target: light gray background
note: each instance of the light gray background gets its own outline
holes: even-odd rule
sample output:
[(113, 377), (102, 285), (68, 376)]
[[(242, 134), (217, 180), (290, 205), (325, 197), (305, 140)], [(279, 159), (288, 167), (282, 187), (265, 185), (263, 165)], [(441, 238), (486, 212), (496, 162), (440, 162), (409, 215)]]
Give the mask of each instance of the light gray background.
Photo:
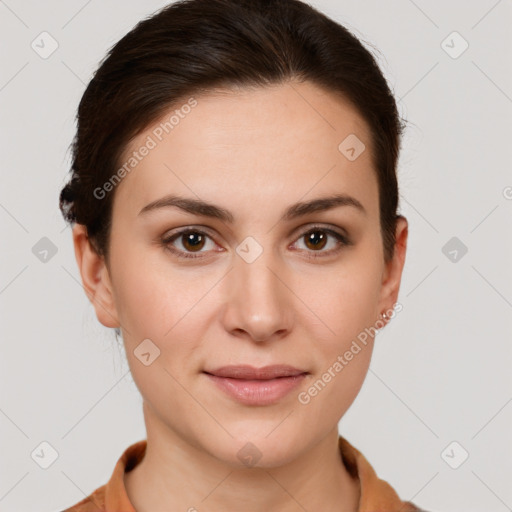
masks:
[[(410, 499), (427, 510), (457, 512), (512, 510), (512, 340), (510, 322), (512, 310), (512, 183), (510, 143), (512, 110), (511, 33), (512, 5), (510, 1), (315, 0), (310, 2), (382, 52), (379, 62), (395, 91), (401, 114), (410, 120), (400, 161), (401, 209), (410, 222), (410, 240), (400, 296), (404, 309), (378, 337), (369, 375), (357, 400), (340, 423), (340, 432), (364, 453), (381, 478), (388, 480), (404, 499)], [(1, 163), (0, 214), (2, 258), (0, 276), (1, 347), (0, 370), (0, 511), (56, 511), (73, 504), (107, 481), (118, 458), (128, 445), (145, 437), (140, 396), (132, 381), (124, 357), (115, 344), (113, 333), (99, 324), (82, 289), (72, 247), (71, 234), (58, 211), (58, 194), (68, 174), (75, 112), (87, 82), (107, 49), (142, 19), (167, 3), (163, 1), (36, 1), (0, 0), (0, 54)], [(30, 46), (43, 30), (49, 32), (60, 46), (48, 59), (42, 59)], [(58, 459), (45, 471), (30, 456), (44, 440), (58, 451)], [(31, 250), (42, 237), (50, 238), (58, 252), (44, 263)], [(455, 236), (469, 249), (454, 263), (441, 250)], [(463, 47), (451, 32), (458, 31), (470, 47), (456, 59), (441, 46), (445, 38), (452, 54)], [(460, 458), (463, 449), (470, 456), (457, 470), (449, 467)], [(442, 451), (455, 440), (455, 450)]]

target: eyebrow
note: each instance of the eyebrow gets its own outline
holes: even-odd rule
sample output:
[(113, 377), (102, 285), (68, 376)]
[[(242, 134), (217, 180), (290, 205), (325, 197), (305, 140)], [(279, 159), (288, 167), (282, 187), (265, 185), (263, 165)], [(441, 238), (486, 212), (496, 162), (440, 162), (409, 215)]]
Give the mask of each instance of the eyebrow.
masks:
[[(142, 208), (138, 215), (144, 214), (162, 208), (176, 207), (191, 214), (215, 218), (228, 223), (234, 223), (234, 215), (228, 210), (216, 205), (201, 200), (173, 195), (167, 195), (148, 204)], [(337, 194), (326, 197), (318, 198), (309, 201), (296, 203), (288, 207), (282, 216), (280, 221), (289, 221), (312, 213), (330, 210), (337, 207), (346, 206), (353, 207), (358, 211), (366, 215), (366, 211), (364, 207), (358, 200), (351, 196), (346, 194)]]

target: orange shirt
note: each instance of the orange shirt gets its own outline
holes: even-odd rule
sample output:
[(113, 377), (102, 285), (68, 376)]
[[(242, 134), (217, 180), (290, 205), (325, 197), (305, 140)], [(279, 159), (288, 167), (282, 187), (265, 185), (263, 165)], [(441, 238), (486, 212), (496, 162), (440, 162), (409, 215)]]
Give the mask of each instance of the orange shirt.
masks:
[[(340, 453), (350, 475), (359, 479), (361, 492), (358, 512), (423, 512), (411, 502), (401, 501), (396, 492), (386, 481), (378, 478), (373, 468), (362, 454), (345, 439), (339, 435), (339, 443)], [(136, 512), (127, 495), (124, 483), (124, 473), (134, 468), (142, 459), (145, 453), (147, 441), (143, 440), (128, 447), (118, 461), (108, 483), (98, 488), (90, 495), (71, 507), (61, 512)]]

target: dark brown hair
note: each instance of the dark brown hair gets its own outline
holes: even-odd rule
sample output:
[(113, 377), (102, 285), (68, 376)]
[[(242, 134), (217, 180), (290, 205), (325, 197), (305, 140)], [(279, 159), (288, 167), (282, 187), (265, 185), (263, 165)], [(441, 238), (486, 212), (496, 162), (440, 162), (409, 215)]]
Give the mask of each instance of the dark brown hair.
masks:
[(309, 81), (350, 101), (371, 128), (370, 149), (378, 179), (380, 218), (385, 258), (388, 262), (394, 253), (398, 202), (396, 169), (404, 123), (399, 116), (393, 95), (372, 54), (345, 28), (306, 3), (296, 0), (181, 0), (167, 6), (139, 23), (108, 51), (83, 94), (77, 113), (77, 131), (72, 144), (71, 178), (60, 193), (60, 209), (66, 221), (86, 225), (89, 240), (98, 254), (108, 257), (109, 240), (114, 190), (99, 200), (94, 191), (110, 180), (119, 167), (121, 157), (130, 140), (160, 118), (181, 99), (216, 88), (250, 87), (284, 83), (289, 80)]

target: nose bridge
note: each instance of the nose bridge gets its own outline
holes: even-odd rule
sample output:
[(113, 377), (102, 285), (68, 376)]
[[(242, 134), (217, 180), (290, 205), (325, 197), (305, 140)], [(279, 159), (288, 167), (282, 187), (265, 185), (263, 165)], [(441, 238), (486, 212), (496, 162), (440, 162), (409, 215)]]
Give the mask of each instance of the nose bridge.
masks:
[(290, 327), (291, 309), (289, 291), (280, 279), (279, 274), (282, 267), (271, 249), (266, 249), (255, 260), (250, 262), (242, 257), (237, 256), (230, 276), (231, 282), (229, 286), (231, 290), (228, 308), (228, 323), (226, 327), (232, 330), (245, 330), (255, 341), (263, 341)]

